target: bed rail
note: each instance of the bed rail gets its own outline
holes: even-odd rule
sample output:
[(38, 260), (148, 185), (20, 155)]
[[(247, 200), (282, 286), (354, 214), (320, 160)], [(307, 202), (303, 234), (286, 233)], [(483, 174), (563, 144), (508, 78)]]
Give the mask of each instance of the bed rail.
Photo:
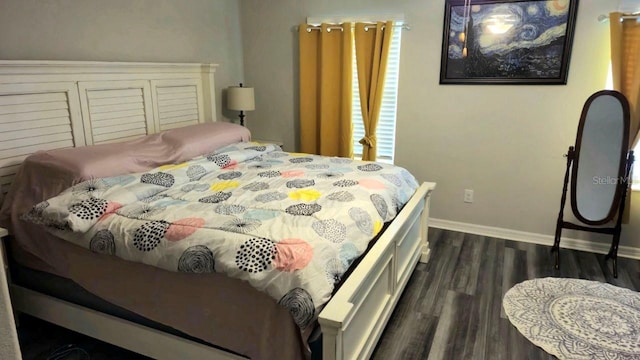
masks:
[(437, 184), (424, 182), (402, 210), (319, 315), (319, 321), (323, 335), (323, 360), (364, 359), (369, 358), (382, 332), (418, 261), (427, 262), (430, 255), (427, 236), (430, 195)]

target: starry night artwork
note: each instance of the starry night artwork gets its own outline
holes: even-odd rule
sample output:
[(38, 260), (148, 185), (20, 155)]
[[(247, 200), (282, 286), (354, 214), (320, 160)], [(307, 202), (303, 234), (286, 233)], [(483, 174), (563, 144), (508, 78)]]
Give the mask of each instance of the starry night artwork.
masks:
[(575, 19), (577, 12), (578, 0), (507, 1), (485, 0), (446, 0), (440, 81), (441, 84), (566, 84)]

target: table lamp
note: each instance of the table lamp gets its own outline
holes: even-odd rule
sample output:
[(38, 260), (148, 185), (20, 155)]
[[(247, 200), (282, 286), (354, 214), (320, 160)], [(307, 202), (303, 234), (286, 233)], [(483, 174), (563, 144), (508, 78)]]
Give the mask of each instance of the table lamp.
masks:
[(240, 111), (239, 118), (240, 116), (240, 124), (244, 127), (244, 117), (245, 119), (244, 111), (250, 111), (255, 110), (254, 92), (254, 88), (250, 87), (243, 87), (243, 83), (240, 83), (239, 86), (232, 86), (227, 89), (227, 109), (233, 110)]

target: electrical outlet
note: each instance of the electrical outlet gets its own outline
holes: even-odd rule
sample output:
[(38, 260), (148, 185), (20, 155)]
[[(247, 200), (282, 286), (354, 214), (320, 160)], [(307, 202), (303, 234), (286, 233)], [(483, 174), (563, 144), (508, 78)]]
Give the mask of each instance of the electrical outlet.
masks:
[(467, 203), (473, 203), (473, 201), (474, 191), (471, 189), (465, 189), (464, 192), (464, 202)]

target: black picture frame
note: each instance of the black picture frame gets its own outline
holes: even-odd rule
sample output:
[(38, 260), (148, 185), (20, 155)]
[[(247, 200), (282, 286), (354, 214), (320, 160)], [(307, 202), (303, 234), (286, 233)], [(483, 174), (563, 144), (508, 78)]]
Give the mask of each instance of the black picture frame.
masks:
[[(465, 6), (465, 0), (445, 0), (445, 9), (440, 76), (440, 84), (510, 84), (519, 85), (534, 84), (563, 85), (567, 83), (569, 65), (578, 5), (579, 0), (472, 0), (470, 6)], [(465, 18), (467, 21), (467, 31), (464, 36), (459, 35), (464, 32)], [(466, 54), (462, 53), (466, 43)]]

